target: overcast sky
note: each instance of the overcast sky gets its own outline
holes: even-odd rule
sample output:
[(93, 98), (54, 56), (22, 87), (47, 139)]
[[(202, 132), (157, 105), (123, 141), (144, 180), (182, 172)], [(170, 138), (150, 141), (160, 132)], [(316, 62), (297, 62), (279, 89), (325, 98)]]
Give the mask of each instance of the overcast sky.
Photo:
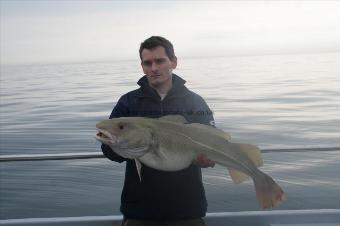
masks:
[(42, 63), (58, 62), (105, 61), (133, 59), (138, 59), (138, 50), (140, 42), (152, 35), (159, 35), (164, 36), (172, 41), (175, 47), (176, 54), (181, 57), (225, 56), (251, 54), (269, 54), (340, 51), (340, 1), (198, 1), (81, 1), (25, 0), (19, 1), (11, 0), (1, 0), (1, 29), (0, 38), (1, 64)]

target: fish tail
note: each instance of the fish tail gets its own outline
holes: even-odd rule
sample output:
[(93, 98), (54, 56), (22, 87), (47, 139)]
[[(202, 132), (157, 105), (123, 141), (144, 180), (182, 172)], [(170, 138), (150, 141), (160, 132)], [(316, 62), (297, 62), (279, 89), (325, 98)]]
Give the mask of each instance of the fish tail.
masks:
[(265, 209), (272, 208), (276, 206), (286, 199), (286, 195), (285, 194), (281, 188), (271, 177), (264, 173), (260, 171), (259, 170), (255, 177), (253, 177), (256, 193), (257, 198), (262, 208)]

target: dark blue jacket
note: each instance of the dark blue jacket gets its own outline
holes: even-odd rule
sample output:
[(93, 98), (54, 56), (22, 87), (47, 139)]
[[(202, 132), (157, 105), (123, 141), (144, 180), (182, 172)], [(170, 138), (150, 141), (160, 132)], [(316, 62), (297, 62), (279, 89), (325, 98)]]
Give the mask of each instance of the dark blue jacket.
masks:
[[(121, 198), (121, 211), (126, 218), (135, 219), (170, 220), (175, 220), (196, 218), (205, 216), (207, 205), (204, 188), (202, 182), (201, 168), (193, 165), (183, 170), (175, 172), (168, 172), (155, 170), (144, 165), (142, 167), (142, 182), (139, 179), (134, 161), (123, 158), (114, 153), (107, 145), (102, 145), (102, 150), (105, 156), (114, 161), (121, 162), (126, 161), (126, 165), (125, 180)], [(213, 118), (212, 113), (203, 98), (188, 89), (184, 86), (185, 81), (176, 75), (173, 75), (173, 85), (166, 97), (162, 100), (154, 89), (150, 88), (145, 76), (138, 81), (140, 88), (123, 95), (119, 100), (112, 112), (110, 118), (119, 117), (139, 116), (148, 117), (159, 117), (171, 114), (178, 114), (182, 115), (190, 122), (196, 122), (207, 124), (213, 122)]]

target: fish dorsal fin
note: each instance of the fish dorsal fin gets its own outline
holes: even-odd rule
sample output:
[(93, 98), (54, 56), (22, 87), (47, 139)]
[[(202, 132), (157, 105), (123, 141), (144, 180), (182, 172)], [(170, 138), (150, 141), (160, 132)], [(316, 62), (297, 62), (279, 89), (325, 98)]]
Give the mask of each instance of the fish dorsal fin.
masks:
[(252, 163), (253, 163), (258, 167), (263, 165), (263, 162), (260, 149), (257, 146), (249, 144), (234, 143), (230, 143), (232, 144), (236, 146), (237, 146), (238, 151), (242, 152), (243, 154), (247, 156)]
[(197, 123), (189, 123), (191, 124), (186, 124), (186, 126), (191, 127), (194, 129), (200, 130), (204, 130), (210, 133), (211, 134), (216, 135), (223, 138), (228, 141), (232, 140), (231, 139), (231, 137), (228, 133), (214, 127), (203, 124)]
[(235, 170), (231, 168), (228, 168), (228, 170), (233, 182), (236, 184), (237, 184), (241, 183), (250, 179), (250, 177), (244, 173), (240, 172), (242, 171)]
[(187, 123), (187, 120), (181, 115), (165, 115), (167, 116), (163, 116), (159, 118), (159, 120), (170, 121), (170, 122), (183, 123)]

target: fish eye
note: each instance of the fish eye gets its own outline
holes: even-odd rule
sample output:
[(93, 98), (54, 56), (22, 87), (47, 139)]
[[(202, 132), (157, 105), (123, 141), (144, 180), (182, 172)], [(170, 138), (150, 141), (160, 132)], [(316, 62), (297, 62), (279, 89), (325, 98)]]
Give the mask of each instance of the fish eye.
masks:
[(119, 124), (118, 126), (120, 130), (123, 130), (124, 129), (124, 125), (123, 124)]

